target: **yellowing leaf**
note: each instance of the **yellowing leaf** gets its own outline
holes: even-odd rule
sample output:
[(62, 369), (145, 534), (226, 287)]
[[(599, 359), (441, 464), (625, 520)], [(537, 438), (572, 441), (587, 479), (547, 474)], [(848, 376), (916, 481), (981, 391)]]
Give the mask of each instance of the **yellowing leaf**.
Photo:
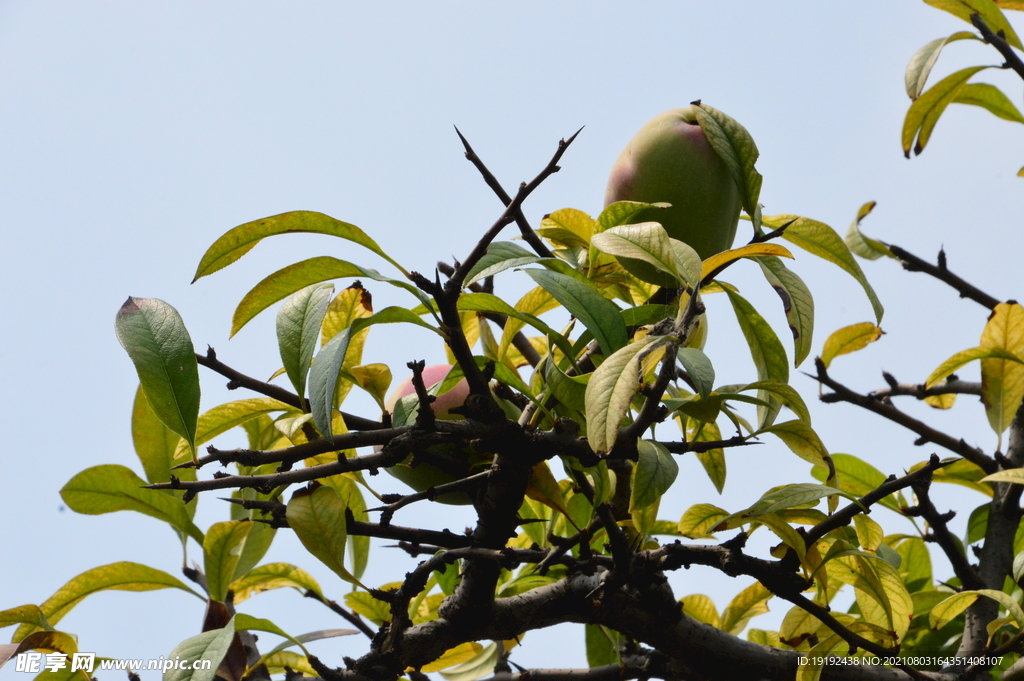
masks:
[(231, 583), (230, 588), (234, 594), (234, 603), (239, 603), (248, 598), (264, 591), (287, 587), (295, 588), (303, 591), (307, 590), (317, 594), (322, 594), (321, 588), (315, 579), (305, 571), (293, 565), (285, 563), (270, 563), (254, 568)]
[(904, 153), (909, 159), (911, 148), (917, 154), (921, 153), (927, 144), (935, 125), (948, 105), (953, 102), (968, 80), (979, 71), (990, 67), (976, 66), (957, 71), (941, 80), (912, 103), (905, 117), (902, 133), (902, 144)]
[(814, 430), (805, 422), (798, 420), (792, 420), (765, 428), (761, 432), (769, 432), (779, 437), (798, 456), (815, 465), (825, 466), (825, 459), (829, 456), (827, 450)]
[(933, 608), (929, 616), (929, 624), (931, 628), (936, 629), (940, 628), (960, 614), (976, 601), (979, 596), (984, 596), (997, 601), (1013, 619), (1020, 629), (1024, 624), (1024, 611), (1012, 596), (1003, 592), (989, 589), (962, 591), (943, 601)]
[(587, 385), (585, 396), (589, 445), (594, 451), (600, 453), (609, 451), (615, 444), (621, 422), (628, 412), (634, 396), (639, 391), (640, 369), (639, 362), (641, 353), (656, 341), (663, 341), (664, 337), (647, 336), (618, 350), (604, 361), (594, 373)]
[(701, 503), (692, 506), (685, 511), (678, 524), (678, 530), (680, 534), (692, 539), (713, 538), (711, 531), (720, 521), (730, 515), (727, 511), (711, 504)]
[(770, 243), (758, 243), (724, 251), (710, 257), (702, 262), (701, 280), (702, 280), (724, 264), (743, 258), (751, 258), (759, 256), (773, 256), (794, 259), (792, 253), (782, 245)]
[(482, 652), (483, 648), (479, 643), (473, 642), (466, 642), (446, 651), (442, 656), (433, 662), (422, 667), (420, 671), (424, 673), (428, 673), (442, 670), (468, 661), (472, 659)]
[(204, 567), (210, 599), (224, 602), (238, 562), (243, 545), (254, 524), (250, 521), (235, 520), (216, 523), (209, 528), (204, 538)]
[(841, 328), (831, 334), (826, 340), (822, 350), (821, 358), (827, 369), (835, 357), (857, 351), (878, 340), (884, 332), (877, 326), (869, 322), (864, 322)]
[(680, 601), (683, 607), (684, 614), (696, 620), (717, 628), (720, 623), (720, 618), (714, 603), (711, 598), (703, 594), (693, 594), (683, 597)]
[(739, 635), (752, 617), (768, 612), (767, 601), (774, 595), (759, 582), (755, 582), (735, 596), (722, 613), (720, 625), (721, 629), (733, 635)]
[[(982, 360), (982, 397), (990, 424), (996, 433), (1000, 434), (1008, 428), (1024, 397), (1024, 364), (1013, 360), (990, 358)], [(1019, 358), (1024, 357), (1024, 307), (1016, 303), (1002, 303), (997, 305), (982, 334), (980, 346), (1005, 350)]]

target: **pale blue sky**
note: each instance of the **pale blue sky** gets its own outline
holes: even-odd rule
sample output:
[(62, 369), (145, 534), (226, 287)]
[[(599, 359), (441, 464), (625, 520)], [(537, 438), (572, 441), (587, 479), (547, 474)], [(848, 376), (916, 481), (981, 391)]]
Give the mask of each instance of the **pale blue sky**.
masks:
[[(917, 47), (968, 26), (915, 0), (844, 2), (583, 2), (535, 3), (0, 2), (0, 203), (2, 207), (3, 411), (9, 429), (1, 457), (0, 609), (45, 599), (71, 577), (95, 565), (131, 559), (177, 574), (181, 556), (172, 533), (157, 521), (130, 512), (90, 518), (62, 510), (58, 489), (80, 469), (107, 462), (137, 467), (128, 426), (136, 375), (113, 333), (114, 314), (127, 295), (163, 298), (181, 311), (198, 349), (212, 344), (226, 363), (263, 377), (279, 367), (270, 312), (228, 342), (229, 317), (240, 296), (267, 273), (301, 258), (329, 254), (383, 269), (382, 261), (324, 236), (280, 237), (259, 246), (235, 266), (189, 286), (201, 253), (233, 225), (289, 210), (318, 210), (360, 226), (407, 268), (430, 272), (435, 261), (465, 255), (501, 207), (464, 158), (452, 127), (457, 124), (508, 190), (535, 176), (562, 137), (586, 126), (555, 174), (526, 204), (530, 221), (564, 206), (599, 212), (609, 166), (636, 129), (655, 114), (699, 98), (742, 121), (760, 146), (765, 214), (796, 213), (826, 221), (842, 233), (864, 201), (879, 201), (864, 230), (930, 258), (944, 245), (952, 268), (999, 298), (1020, 297), (1024, 180), (1013, 175), (1024, 162), (1022, 129), (976, 109), (954, 106), (944, 115), (924, 156), (907, 162), (898, 145), (904, 111), (903, 68)], [(918, 382), (949, 354), (976, 344), (987, 312), (933, 281), (883, 261), (863, 264), (887, 308), (884, 340), (858, 355), (836, 360), (834, 374), (863, 391), (881, 386), (881, 368)], [(93, 595), (62, 621), (59, 628), (80, 634), (80, 648), (113, 657), (158, 657), (198, 630), (203, 606), (193, 598), (170, 592)], [(681, 460), (681, 483), (661, 515), (675, 519), (690, 504), (705, 501), (742, 509), (772, 485), (807, 476), (807, 466), (776, 442), (729, 453), (730, 479), (719, 498), (692, 457)], [(832, 451), (861, 454), (888, 475), (927, 457), (908, 434), (846, 406), (818, 404), (813, 381), (794, 371), (793, 384), (808, 397), (816, 425)], [(798, 252), (794, 267), (810, 285), (819, 307), (815, 354), (829, 331), (871, 317), (860, 289), (838, 269)], [(345, 625), (326, 609), (290, 591), (259, 595), (244, 607), (293, 633)], [(729, 310), (711, 300), (709, 352), (722, 383), (748, 380), (753, 373)], [(387, 362), (399, 373), (407, 360), (441, 360), (441, 347), (424, 333), (374, 329), (366, 360)], [(583, 664), (582, 632), (563, 627), (557, 637), (530, 633), (514, 660), (523, 665), (565, 667)], [(958, 413), (946, 418), (912, 404), (910, 410), (991, 451), (996, 443), (979, 406), (963, 399)], [(721, 606), (747, 583), (695, 568), (672, 578), (679, 594), (706, 592)], [(347, 589), (282, 532), (268, 559), (298, 561), (339, 600)], [(735, 267), (729, 277), (783, 331), (778, 301), (752, 267)], [(367, 581), (376, 584), (397, 578), (412, 565), (403, 553), (374, 547)], [(936, 74), (998, 58), (976, 42), (950, 45)], [(365, 651), (365, 639), (354, 637), (313, 647), (330, 664)], [(222, 380), (203, 371), (204, 409), (229, 399)], [(943, 489), (940, 501), (961, 509), (960, 523), (981, 499)], [(226, 518), (224, 504), (209, 496), (200, 501), (200, 525)], [(980, 80), (999, 83), (1019, 105), (1021, 86), (1009, 74), (992, 72)], [(430, 522), (459, 530), (472, 520), (464, 511), (447, 511)], [(497, 290), (515, 296), (527, 287), (522, 274), (508, 273)], [(378, 284), (373, 287), (376, 305), (412, 303)], [(788, 607), (773, 602), (773, 612), (754, 626), (773, 627)], [(906, 532), (910, 525), (883, 515), (887, 530)]]

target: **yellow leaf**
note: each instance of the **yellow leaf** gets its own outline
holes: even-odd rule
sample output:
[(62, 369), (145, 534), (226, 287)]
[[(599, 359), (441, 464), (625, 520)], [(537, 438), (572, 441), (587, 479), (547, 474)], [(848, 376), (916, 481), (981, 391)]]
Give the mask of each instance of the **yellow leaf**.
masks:
[(862, 349), (871, 343), (878, 340), (884, 332), (874, 324), (868, 322), (864, 322), (841, 328), (831, 334), (825, 342), (821, 356), (823, 362), (827, 368), (835, 357)]
[(546, 462), (540, 462), (533, 467), (526, 493), (528, 497), (544, 504), (550, 508), (559, 512), (568, 518), (569, 512), (565, 505), (565, 501), (559, 486)]
[(737, 635), (741, 632), (751, 618), (769, 611), (766, 601), (774, 595), (759, 582), (755, 582), (735, 596), (722, 613), (721, 618), (720, 628), (730, 634)]
[(683, 613), (696, 620), (717, 628), (720, 623), (720, 618), (715, 606), (711, 598), (703, 594), (694, 594), (683, 597), (680, 601), (683, 607)]
[[(990, 358), (982, 360), (982, 397), (990, 424), (995, 432), (1001, 435), (1009, 426), (1024, 396), (1024, 364), (1011, 360)], [(1016, 303), (1002, 303), (997, 305), (982, 334), (980, 346), (1005, 350), (1019, 357), (1024, 356), (1024, 307)]]
[(473, 642), (466, 642), (446, 651), (443, 655), (433, 662), (422, 667), (420, 671), (424, 673), (429, 673), (442, 670), (466, 662), (475, 657), (484, 649), (479, 643)]
[(715, 270), (727, 263), (744, 257), (769, 256), (775, 256), (793, 259), (792, 253), (785, 247), (779, 244), (765, 243), (746, 245), (740, 248), (727, 250), (712, 256), (703, 261), (701, 276), (702, 280)]

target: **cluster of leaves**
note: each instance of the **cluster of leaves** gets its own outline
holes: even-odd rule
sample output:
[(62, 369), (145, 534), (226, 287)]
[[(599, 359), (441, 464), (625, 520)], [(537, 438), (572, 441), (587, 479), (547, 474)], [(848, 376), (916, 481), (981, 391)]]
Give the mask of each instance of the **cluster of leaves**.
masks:
[[(168, 523), (187, 552), (192, 539), (202, 550), (202, 565), (183, 569), (192, 586), (161, 570), (133, 563), (106, 564), (75, 577), (45, 602), (0, 611), (0, 626), (19, 624), (0, 661), (27, 650), (77, 652), (77, 638), (56, 628), (71, 608), (96, 591), (177, 588), (207, 601), (203, 632), (181, 643), (170, 655), (215, 662), (210, 671), (168, 671), (170, 679), (264, 679), (277, 672), (364, 681), (439, 671), (450, 681), (508, 674), (515, 646), (529, 631), (565, 621), (584, 622), (588, 662), (615, 678), (745, 678), (764, 645), (786, 652), (759, 663), (758, 674), (812, 680), (835, 672), (820, 661), (830, 655), (870, 657), (999, 655), (1001, 670), (1017, 662), (1024, 628), (1019, 581), (1024, 575), (1020, 493), (1024, 480), (1024, 306), (987, 297), (945, 269), (863, 234), (859, 225), (875, 204), (864, 204), (844, 238), (823, 222), (795, 215), (762, 216), (756, 145), (744, 127), (711, 106), (695, 103), (699, 125), (737, 184), (753, 232), (748, 244), (703, 259), (655, 222), (629, 224), (635, 213), (658, 205), (620, 201), (594, 217), (573, 208), (554, 211), (534, 231), (522, 216), (521, 203), (557, 166), (570, 138), (533, 182), (510, 198), (467, 145), (467, 152), (506, 208), (468, 256), (431, 279), (402, 267), (360, 228), (316, 212), (291, 212), (239, 225), (212, 244), (196, 269), (196, 280), (229, 266), (267, 237), (296, 232), (327, 234), (374, 253), (398, 271), (394, 277), (329, 255), (303, 260), (269, 275), (245, 295), (232, 317), (232, 335), (276, 303), (281, 370), (292, 389), (254, 379), (195, 349), (179, 313), (161, 300), (130, 298), (117, 314), (116, 330), (140, 377), (131, 426), (144, 477), (124, 466), (95, 466), (75, 475), (61, 491), (68, 508), (91, 515), (131, 509)], [(993, 310), (978, 345), (942, 362), (925, 382), (859, 395), (827, 374), (834, 359), (879, 339), (883, 308), (855, 258), (889, 258), (937, 277)], [(811, 354), (815, 305), (808, 286), (782, 261), (795, 256), (780, 240), (840, 267), (861, 283), (875, 318), (831, 333), (815, 363), (826, 401), (850, 401), (898, 423), (957, 457), (928, 459), (898, 478), (851, 454), (831, 454), (812, 426), (808, 408), (788, 378)], [(660, 501), (678, 480), (677, 456), (694, 453), (718, 491), (726, 482), (726, 450), (771, 435), (812, 466), (811, 480), (774, 487), (740, 511), (696, 502), (678, 520), (659, 518)], [(361, 360), (370, 327), (380, 324), (413, 324), (439, 335), (454, 367), (441, 383), (425, 385), (422, 363), (410, 362), (416, 393), (387, 408), (392, 368)], [(987, 453), (907, 416), (891, 400), (905, 394), (947, 410), (960, 393), (979, 394), (998, 438), (1010, 429), (1009, 449)], [(264, 591), (289, 587), (323, 603), (356, 627), (291, 635), (267, 620), (235, 612), (235, 605)], [(708, 321), (703, 299), (718, 293), (729, 300), (757, 372), (742, 384), (720, 385), (703, 346)], [(742, 260), (756, 265), (781, 299), (793, 341), (791, 355), (768, 321), (722, 274)], [(945, 105), (955, 100), (1007, 111), (990, 87), (965, 83), (974, 70), (953, 87), (933, 86), (911, 108), (919, 151)], [(409, 504), (457, 499), (473, 502), (478, 523), (468, 535), (392, 524), (393, 517)], [(754, 580), (721, 610), (704, 594), (672, 595), (664, 574), (693, 564)], [(339, 603), (297, 564), (261, 563), (279, 528), (293, 530), (308, 552), (352, 587)], [(400, 582), (366, 587), (371, 536), (396, 540), (412, 556), (429, 556)], [(983, 495), (962, 539), (953, 535), (927, 494), (932, 481), (959, 484)], [(442, 480), (413, 495), (379, 495), (364, 474), (401, 467), (437, 470)], [(308, 653), (307, 641), (362, 632), (370, 639), (368, 654), (336, 670)], [(260, 395), (200, 411), (199, 364)], [(1009, 45), (1020, 47), (994, 0), (931, 3), (993, 27)], [(231, 489), (230, 518), (203, 531), (192, 522), (200, 491)], [(464, 380), (470, 392), (457, 421), (436, 419), (430, 402)], [(792, 604), (777, 631), (745, 628), (773, 597)], [(641, 259), (677, 282), (667, 290), (628, 274), (617, 258)], [(940, 49), (956, 35), (922, 49), (907, 71), (918, 95)], [(398, 288), (410, 296), (409, 305), (374, 310), (364, 281)], [(514, 303), (495, 296), (495, 282), (520, 270), (536, 285)], [(913, 533), (887, 533), (869, 514), (877, 505), (907, 518)], [(379, 417), (356, 416), (341, 409), (357, 387), (382, 409)], [(762, 528), (778, 541), (766, 559), (744, 553), (746, 538)], [(926, 542), (935, 541), (953, 564), (954, 577), (937, 581)], [(198, 448), (235, 427), (246, 432), (246, 449)], [(981, 363), (981, 383), (966, 384), (953, 373), (975, 359)], [(200, 480), (197, 471), (211, 462), (235, 466), (235, 472)], [(284, 640), (271, 650), (258, 650), (252, 631), (270, 632)], [(837, 593), (849, 586), (855, 600), (846, 613), (831, 609)], [(472, 474), (450, 474), (446, 461), (482, 461)], [(514, 222), (530, 248), (495, 237)], [(540, 317), (558, 309), (571, 319), (559, 330)], [(978, 567), (970, 564), (967, 548), (984, 539)], [(69, 672), (43, 672), (48, 681), (76, 676)], [(359, 280), (336, 292), (336, 279)]]
[[(947, 106), (952, 103), (966, 104), (984, 108), (999, 118), (1013, 122), (1024, 123), (1024, 116), (1003, 91), (992, 84), (969, 82), (976, 74), (991, 68), (1013, 69), (1024, 79), (1024, 62), (1014, 49), (1024, 50), (1024, 45), (1003, 13), (1003, 9), (1024, 10), (1024, 4), (1018, 0), (925, 0), (928, 4), (951, 13), (976, 27), (980, 32), (958, 31), (948, 36), (931, 41), (916, 52), (908, 64), (905, 76), (906, 92), (913, 102), (905, 117), (902, 133), (902, 145), (905, 156), (920, 154), (928, 143), (934, 128)], [(925, 91), (925, 86), (932, 69), (944, 47), (949, 44), (960, 40), (972, 40), (990, 43), (998, 49), (1006, 61), (1000, 65), (980, 65), (961, 69), (945, 77)], [(1024, 178), (1024, 166), (1017, 174)]]

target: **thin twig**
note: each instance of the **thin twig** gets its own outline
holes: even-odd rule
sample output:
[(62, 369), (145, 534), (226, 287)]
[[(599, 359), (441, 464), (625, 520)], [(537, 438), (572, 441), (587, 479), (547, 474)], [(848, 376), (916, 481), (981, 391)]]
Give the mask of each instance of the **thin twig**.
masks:
[[(206, 355), (196, 353), (197, 362), (201, 365), (208, 368), (229, 379), (227, 387), (231, 390), (243, 387), (278, 400), (301, 411), (307, 411), (297, 395), (281, 387), (248, 376), (218, 361), (215, 350), (209, 346)], [(368, 430), (381, 429), (387, 427), (383, 423), (342, 412), (342, 416), (349, 430)]]
[(506, 205), (506, 209), (498, 219), (479, 241), (465, 261), (461, 263), (446, 286), (446, 290), (457, 290), (461, 288), (468, 274), (477, 263), (485, 254), (490, 243), (504, 227), (514, 220), (514, 216), (528, 196), (546, 179), (560, 169), (558, 162), (564, 153), (582, 130), (581, 128), (567, 140), (560, 140), (556, 151), (552, 158), (547, 165), (530, 183), (522, 185), (513, 200)]
[(919, 445), (932, 442), (961, 456), (982, 468), (988, 474), (994, 473), (998, 468), (996, 461), (981, 450), (970, 446), (962, 439), (958, 440), (947, 434), (937, 430), (910, 416), (889, 404), (854, 391), (829, 376), (822, 360), (819, 357), (816, 361), (817, 375), (811, 376), (834, 391), (821, 396), (822, 402), (846, 402), (857, 405), (903, 426), (920, 436), (915, 443)]
[(993, 32), (986, 24), (978, 13), (973, 13), (970, 17), (972, 24), (979, 30), (986, 41), (995, 47), (1006, 60), (1006, 66), (1012, 69), (1024, 80), (1024, 62), (1003, 37)]
[[(456, 127), (456, 131), (465, 148), (465, 156), (477, 169), (481, 174), (485, 182), (494, 192), (506, 207), (512, 203), (512, 199), (503, 188), (497, 179), (489, 170), (472, 148), (468, 141)], [(515, 212), (514, 218), (523, 238), (534, 250), (539, 256), (547, 258), (555, 257), (529, 224), (520, 206)]]
[(991, 310), (995, 308), (1001, 301), (982, 291), (948, 270), (945, 265), (945, 255), (942, 250), (939, 255), (939, 265), (934, 265), (896, 245), (889, 244), (889, 248), (892, 252), (898, 258), (905, 269), (912, 272), (923, 272), (947, 284), (959, 292), (961, 298), (968, 298)]
[(372, 640), (376, 633), (356, 614), (350, 612), (334, 601), (326, 598), (320, 594), (310, 590), (303, 591), (304, 596), (320, 602), (345, 619)]
[(904, 510), (907, 515), (918, 515), (926, 520), (931, 528), (931, 537), (925, 537), (938, 544), (949, 560), (964, 589), (973, 590), (984, 588), (977, 571), (969, 562), (960, 543), (949, 530), (947, 524), (955, 515), (955, 510), (943, 515), (939, 513), (929, 496), (930, 479), (923, 479), (915, 482), (912, 486), (918, 501), (916, 506)]

